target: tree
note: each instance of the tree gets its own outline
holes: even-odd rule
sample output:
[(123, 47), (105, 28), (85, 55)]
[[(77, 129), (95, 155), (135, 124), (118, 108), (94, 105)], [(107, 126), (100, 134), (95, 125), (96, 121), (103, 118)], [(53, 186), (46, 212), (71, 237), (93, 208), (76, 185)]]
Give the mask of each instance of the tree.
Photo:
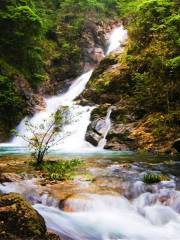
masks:
[(37, 125), (32, 124), (30, 120), (26, 120), (25, 123), (26, 129), (29, 134), (21, 134), (15, 131), (17, 136), (18, 136), (24, 139), (28, 144), (28, 146), (32, 154), (37, 163), (38, 164), (39, 164), (43, 163), (45, 155), (47, 155), (48, 151), (54, 146), (58, 144), (61, 140), (65, 138), (67, 135), (65, 137), (62, 133), (62, 130), (63, 126), (69, 122), (69, 120), (70, 116), (68, 107), (62, 107), (62, 108), (56, 111), (55, 113), (51, 114), (50, 118)]
[(24, 109), (26, 105), (22, 97), (17, 90), (14, 82), (9, 78), (5, 76), (1, 75), (0, 76), (0, 90), (1, 88), (0, 95), (0, 123), (4, 126), (3, 122), (4, 123), (6, 124), (7, 128), (11, 128), (20, 121), (25, 113)]

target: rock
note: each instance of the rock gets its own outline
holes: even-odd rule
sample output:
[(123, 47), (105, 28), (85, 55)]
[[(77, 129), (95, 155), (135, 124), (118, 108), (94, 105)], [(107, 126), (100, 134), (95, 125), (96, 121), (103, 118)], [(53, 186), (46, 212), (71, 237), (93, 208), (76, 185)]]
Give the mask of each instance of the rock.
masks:
[(37, 211), (33, 209), (29, 203), (25, 201), (25, 199), (19, 194), (13, 193), (9, 193), (11, 194), (1, 195), (0, 198), (0, 239), (7, 240), (13, 239), (24, 240), (35, 240), (46, 239), (46, 228), (44, 219), (39, 215)]
[(90, 142), (93, 146), (98, 146), (99, 141), (103, 138), (104, 134), (105, 133), (107, 128), (107, 124), (105, 120), (107, 113), (108, 110), (111, 105), (109, 104), (106, 104), (99, 106), (92, 111), (91, 116), (91, 122), (88, 127), (87, 130), (86, 135), (85, 137), (86, 141)]
[(175, 140), (172, 146), (174, 147), (172, 148), (175, 148), (177, 152), (179, 152), (180, 154), (180, 138), (179, 138)]
[(46, 239), (47, 240), (61, 240), (60, 237), (53, 233), (49, 233), (49, 231), (46, 236), (47, 236)]
[(105, 149), (117, 150), (126, 151), (131, 150), (135, 150), (136, 148), (136, 139), (134, 139), (131, 135), (131, 133), (136, 123), (132, 123), (124, 124), (120, 123), (122, 124), (114, 124), (111, 126), (111, 130), (109, 132), (107, 136), (107, 143), (105, 147)]
[(98, 144), (102, 137), (101, 133), (96, 130), (96, 128), (99, 128), (96, 125), (96, 121), (91, 123), (90, 123), (87, 130), (85, 137), (85, 140), (90, 143), (94, 146), (98, 146)]
[(22, 177), (14, 173), (0, 173), (0, 183), (9, 182), (15, 182), (23, 180), (22, 179)]

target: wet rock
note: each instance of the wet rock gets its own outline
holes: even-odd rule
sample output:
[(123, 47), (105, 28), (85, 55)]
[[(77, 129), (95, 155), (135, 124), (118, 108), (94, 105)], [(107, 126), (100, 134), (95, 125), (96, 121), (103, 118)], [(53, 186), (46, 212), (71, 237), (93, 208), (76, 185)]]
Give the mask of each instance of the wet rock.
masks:
[(131, 136), (131, 132), (132, 132), (136, 123), (129, 123), (127, 124), (113, 124), (111, 127), (111, 129), (107, 136), (107, 143), (105, 147), (105, 149), (118, 150), (125, 151), (132, 150), (136, 149), (136, 139)]
[(178, 139), (176, 139), (173, 144), (173, 148), (175, 148), (177, 152), (179, 152), (180, 154), (180, 138)]
[(9, 193), (11, 194), (1, 195), (0, 198), (0, 239), (6, 240), (14, 239), (18, 239), (22, 240), (24, 239), (29, 240), (27, 239), (35, 240), (46, 239), (46, 228), (44, 220), (38, 213), (37, 211), (33, 209), (29, 203), (25, 201), (25, 200), (21, 195), (14, 193)]
[(106, 120), (102, 118), (97, 118), (99, 119), (96, 119), (89, 124), (86, 134), (85, 139), (93, 145), (96, 146), (98, 146), (99, 141), (103, 138), (105, 132), (107, 127), (106, 124)]
[(25, 96), (27, 103), (27, 110), (30, 115), (34, 115), (36, 112), (43, 111), (45, 109), (46, 105), (44, 97), (39, 94), (34, 94), (26, 92)]
[(14, 182), (21, 181), (22, 180), (22, 176), (18, 175), (14, 173), (0, 173), (0, 183), (9, 182)]
[(102, 139), (107, 128), (106, 120), (105, 120), (107, 113), (107, 112), (111, 105), (109, 104), (104, 104), (94, 109), (91, 114), (91, 122), (88, 127), (87, 130), (86, 135), (85, 137), (86, 141), (90, 142), (93, 146), (98, 146), (99, 141)]
[[(101, 140), (102, 136), (99, 132), (96, 131), (96, 123), (92, 122), (88, 127), (85, 137), (85, 140), (90, 143), (94, 146), (98, 146), (99, 141)], [(92, 126), (95, 125), (95, 127)]]

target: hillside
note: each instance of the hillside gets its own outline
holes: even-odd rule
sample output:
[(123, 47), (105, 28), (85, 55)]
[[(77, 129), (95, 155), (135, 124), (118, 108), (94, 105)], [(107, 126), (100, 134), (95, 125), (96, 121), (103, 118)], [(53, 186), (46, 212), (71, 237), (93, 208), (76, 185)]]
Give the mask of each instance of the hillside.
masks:
[(167, 152), (172, 151), (171, 147), (174, 140), (180, 136), (180, 89), (179, 74), (180, 70), (179, 43), (180, 38), (179, 31), (180, 24), (179, 11), (179, 5), (177, 1), (165, 1), (157, 0), (145, 1), (129, 1), (129, 3), (119, 4), (120, 12), (124, 14), (124, 21), (129, 32), (129, 39), (123, 53), (115, 53), (102, 61), (95, 71), (84, 94), (84, 97), (95, 103), (100, 104), (99, 112), (97, 108), (92, 116), (94, 121), (103, 116), (103, 105), (106, 110), (107, 103), (115, 107), (112, 114), (113, 126), (111, 131), (108, 136), (108, 143), (106, 148), (122, 150), (135, 149), (162, 152)]

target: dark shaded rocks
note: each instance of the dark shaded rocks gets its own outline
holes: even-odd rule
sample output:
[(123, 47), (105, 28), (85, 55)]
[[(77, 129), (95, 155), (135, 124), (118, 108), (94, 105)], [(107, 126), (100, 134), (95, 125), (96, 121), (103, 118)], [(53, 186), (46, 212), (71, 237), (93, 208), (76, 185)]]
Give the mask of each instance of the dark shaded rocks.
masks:
[(0, 239), (6, 240), (13, 239), (24, 239), (29, 240), (27, 239), (35, 240), (46, 239), (46, 228), (44, 220), (38, 213), (37, 211), (33, 209), (29, 203), (25, 201), (23, 197), (21, 195), (14, 193), (9, 193), (11, 194), (1, 195), (0, 198)]
[(92, 66), (97, 64), (104, 58), (105, 54), (106, 45), (107, 41), (107, 36), (108, 26), (105, 24), (100, 22), (98, 23), (92, 22), (88, 22), (86, 25), (85, 32), (83, 33), (82, 44), (82, 54), (83, 62), (85, 70), (87, 70), (92, 67)]
[(53, 233), (47, 233), (46, 236), (45, 240), (61, 240), (60, 237)]
[(102, 138), (104, 133), (104, 129), (106, 124), (105, 119), (109, 108), (111, 107), (111, 122), (112, 122), (110, 130), (106, 137), (107, 141), (106, 146), (105, 144), (105, 149), (116, 150), (120, 150), (124, 151), (129, 150), (135, 150), (137, 146), (137, 143), (135, 137), (133, 137), (131, 133), (132, 133), (136, 125), (137, 125), (136, 118), (130, 110), (125, 106), (127, 103), (122, 102), (117, 105), (113, 106), (110, 104), (103, 104), (94, 109), (91, 114), (91, 122), (88, 127), (86, 135), (86, 141), (90, 142), (92, 145), (97, 146), (99, 142)]
[(90, 142), (93, 146), (98, 146), (99, 141), (102, 139), (105, 131), (106, 125), (105, 117), (106, 117), (108, 109), (111, 106), (108, 104), (104, 104), (94, 109), (91, 114), (91, 122), (88, 127), (87, 130), (85, 137), (86, 141)]
[(173, 146), (173, 149), (174, 147), (179, 154), (180, 152), (180, 138), (179, 138), (175, 140), (172, 146)]
[(101, 130), (103, 127), (105, 123), (106, 122), (102, 119), (98, 119), (93, 121), (89, 125), (85, 136), (85, 140), (92, 144), (94, 146), (98, 146), (99, 141), (102, 139), (102, 135)]
[(0, 240), (60, 240), (60, 237), (53, 233), (47, 231), (44, 219), (41, 216), (37, 211), (33, 209), (29, 203), (19, 194), (15, 193), (12, 193), (4, 195), (0, 195)]

